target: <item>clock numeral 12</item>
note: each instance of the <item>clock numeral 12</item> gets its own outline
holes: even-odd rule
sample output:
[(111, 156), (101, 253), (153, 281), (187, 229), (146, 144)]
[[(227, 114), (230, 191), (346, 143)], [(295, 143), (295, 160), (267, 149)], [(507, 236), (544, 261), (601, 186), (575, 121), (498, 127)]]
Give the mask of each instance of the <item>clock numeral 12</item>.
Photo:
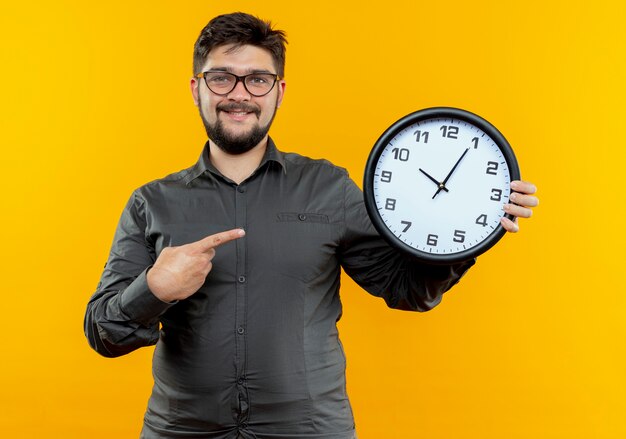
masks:
[(453, 139), (457, 139), (458, 137), (457, 136), (459, 131), (459, 127), (455, 126), (448, 126), (444, 125), (440, 127), (440, 130), (442, 130), (442, 137), (452, 138)]

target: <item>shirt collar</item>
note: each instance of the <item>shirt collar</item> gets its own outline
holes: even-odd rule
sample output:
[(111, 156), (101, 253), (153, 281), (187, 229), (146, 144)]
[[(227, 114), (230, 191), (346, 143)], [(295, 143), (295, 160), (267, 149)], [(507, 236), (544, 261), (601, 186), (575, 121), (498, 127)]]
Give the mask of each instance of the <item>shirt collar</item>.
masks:
[[(210, 163), (210, 142), (207, 141), (196, 164), (192, 167), (187, 177), (186, 185), (208, 172), (219, 175), (222, 174)], [(279, 151), (271, 137), (268, 137), (268, 142), (264, 156), (258, 168), (260, 168), (269, 162), (276, 162), (282, 169), (285, 174), (286, 172), (286, 168), (283, 153)]]

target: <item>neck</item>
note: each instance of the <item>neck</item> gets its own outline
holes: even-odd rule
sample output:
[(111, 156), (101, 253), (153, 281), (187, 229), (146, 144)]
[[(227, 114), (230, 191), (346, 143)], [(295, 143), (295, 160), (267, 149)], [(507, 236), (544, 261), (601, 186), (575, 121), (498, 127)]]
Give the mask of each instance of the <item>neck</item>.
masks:
[(235, 155), (226, 153), (210, 140), (210, 152), (209, 157), (212, 164), (220, 173), (237, 184), (239, 184), (249, 177), (259, 166), (267, 148), (268, 139), (267, 137), (253, 148), (244, 153)]

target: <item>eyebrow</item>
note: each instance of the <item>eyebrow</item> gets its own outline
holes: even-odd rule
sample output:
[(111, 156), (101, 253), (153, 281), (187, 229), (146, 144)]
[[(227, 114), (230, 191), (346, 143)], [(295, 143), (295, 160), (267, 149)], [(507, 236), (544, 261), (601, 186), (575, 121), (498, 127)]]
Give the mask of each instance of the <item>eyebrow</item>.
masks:
[[(266, 73), (273, 74), (277, 74), (265, 69), (249, 69), (245, 71), (245, 74)], [(208, 70), (211, 71), (218, 71), (232, 73), (234, 74), (234, 69), (230, 67), (213, 67)]]

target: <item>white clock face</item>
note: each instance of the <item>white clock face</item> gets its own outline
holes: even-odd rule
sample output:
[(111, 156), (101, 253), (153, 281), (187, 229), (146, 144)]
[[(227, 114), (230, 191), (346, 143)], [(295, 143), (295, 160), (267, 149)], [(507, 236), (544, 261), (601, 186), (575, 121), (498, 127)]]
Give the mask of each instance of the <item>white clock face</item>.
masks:
[(382, 151), (374, 168), (372, 187), (376, 208), (387, 229), (401, 241), (417, 251), (435, 255), (452, 255), (467, 251), (480, 244), (496, 231), (504, 214), (503, 205), (509, 201), (511, 174), (506, 159), (500, 148), (490, 136), (472, 123), (456, 118), (433, 118), (416, 122), (404, 128), (388, 140)]

